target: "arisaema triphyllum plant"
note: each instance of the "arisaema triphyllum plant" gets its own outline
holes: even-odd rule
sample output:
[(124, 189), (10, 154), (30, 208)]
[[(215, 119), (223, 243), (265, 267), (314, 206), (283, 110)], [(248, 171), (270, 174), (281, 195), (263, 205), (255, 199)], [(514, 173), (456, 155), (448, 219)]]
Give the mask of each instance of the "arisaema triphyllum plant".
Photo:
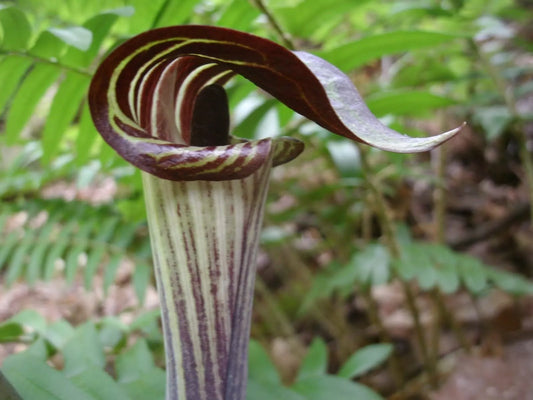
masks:
[(255, 275), (255, 258), (271, 168), (289, 161), (302, 152), (303, 144), (296, 139), (281, 137), (249, 141), (233, 137), (229, 132), (229, 115), (227, 99), (223, 86), (236, 74), (241, 75), (295, 111), (335, 134), (388, 151), (403, 152), (427, 151), (453, 137), (459, 128), (433, 137), (411, 138), (387, 128), (372, 115), (348, 77), (328, 62), (306, 52), (294, 52), (263, 38), (224, 28), (191, 25), (161, 28), (145, 32), (121, 44), (100, 65), (90, 85), (89, 100), (94, 123), (106, 142), (124, 159), (141, 169), (158, 291), (160, 298), (166, 352), (167, 400), (243, 400), (246, 394), (247, 358)]

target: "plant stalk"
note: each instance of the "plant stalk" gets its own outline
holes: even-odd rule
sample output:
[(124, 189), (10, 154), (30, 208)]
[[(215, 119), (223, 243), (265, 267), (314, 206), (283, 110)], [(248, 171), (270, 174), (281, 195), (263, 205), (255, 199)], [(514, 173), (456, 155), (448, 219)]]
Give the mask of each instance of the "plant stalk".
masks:
[(262, 0), (252, 0), (252, 3), (266, 16), (269, 23), (280, 39), (285, 47), (292, 50), (296, 48), (289, 36), (282, 28), (272, 13), (266, 6)]
[(524, 127), (523, 119), (518, 110), (515, 97), (513, 92), (502, 77), (497, 68), (494, 66), (489, 57), (473, 39), (470, 44), (483, 67), (494, 83), (508, 110), (513, 120), (511, 133), (513, 133), (519, 145), (519, 156), (523, 164), (525, 172), (527, 185), (529, 190), (530, 206), (530, 221), (533, 227), (533, 155), (528, 148), (528, 142)]
[[(393, 340), (384, 326), (378, 311), (378, 306), (375, 301), (369, 288), (361, 287), (360, 289), (367, 305), (369, 318), (372, 324), (376, 327), (381, 340), (385, 343), (393, 343)], [(402, 370), (400, 366), (400, 362), (394, 350), (390, 358), (389, 356), (388, 363), (389, 371), (397, 388), (403, 387), (405, 383), (405, 378)]]
[[(366, 149), (358, 145), (362, 166), (365, 172), (364, 179), (373, 200), (373, 206), (377, 215), (381, 228), (383, 231), (388, 248), (393, 258), (398, 258), (401, 254), (400, 248), (393, 231), (393, 224), (387, 204), (373, 177), (371, 168), (367, 158)], [(412, 289), (406, 281), (400, 280), (406, 299), (406, 304), (413, 318), (415, 335), (419, 344), (423, 362), (427, 369), (429, 380), (432, 386), (436, 386), (437, 377), (435, 369), (431, 362), (425, 336), (420, 319), (420, 314), (417, 307), (414, 294)]]
[(164, 180), (143, 172), (143, 181), (156, 278), (162, 311), (162, 321), (166, 352), (167, 384), (166, 400), (244, 400), (246, 395), (247, 371), (247, 359), (255, 277), (255, 261), (272, 160), (268, 160), (260, 169), (250, 176), (241, 180), (176, 182)]
[[(433, 150), (432, 156), (435, 156), (435, 172), (437, 179), (437, 184), (433, 193), (434, 205), (434, 227), (435, 243), (446, 244), (445, 229), (447, 198), (446, 173), (447, 146), (445, 144)], [(457, 321), (453, 314), (446, 309), (444, 294), (436, 287), (431, 294), (433, 300), (437, 307), (437, 322), (447, 321), (456, 336), (458, 341), (468, 353), (470, 351), (470, 345), (461, 326)], [(435, 363), (438, 358), (440, 330), (437, 326), (434, 332), (433, 343), (433, 359)]]
[(77, 73), (84, 76), (91, 77), (94, 75), (88, 70), (67, 65), (57, 61), (55, 61), (22, 51), (11, 50), (7, 51), (3, 50), (0, 50), (0, 55), (7, 56), (18, 56), (30, 59), (34, 61), (39, 63), (51, 65), (60, 69)]

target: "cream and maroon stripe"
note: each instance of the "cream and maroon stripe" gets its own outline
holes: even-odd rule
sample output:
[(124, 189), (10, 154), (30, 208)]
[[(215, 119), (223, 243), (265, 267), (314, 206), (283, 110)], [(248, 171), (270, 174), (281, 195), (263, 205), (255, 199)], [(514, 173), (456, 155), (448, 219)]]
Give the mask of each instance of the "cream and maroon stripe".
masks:
[[(201, 148), (188, 146), (194, 99), (202, 88), (211, 84), (224, 84), (234, 73), (225, 67), (202, 58), (187, 56), (168, 58), (170, 53), (176, 57), (181, 47), (204, 41), (173, 39), (151, 43), (140, 47), (122, 59), (111, 60), (116, 63), (110, 75), (102, 78), (100, 85), (93, 84), (94, 91), (101, 90), (101, 85), (107, 85), (106, 90), (107, 109), (95, 117), (95, 122), (103, 136), (124, 158), (146, 171), (163, 178), (174, 180), (191, 180), (206, 179), (221, 180), (241, 178), (250, 174), (262, 164), (267, 156), (265, 141), (223, 146)], [(91, 98), (102, 98), (96, 94)], [(103, 71), (110, 67), (104, 66)]]
[(179, 381), (180, 386), (167, 388), (168, 392), (176, 391), (180, 398), (207, 400), (242, 398), (246, 383), (246, 366), (255, 273), (255, 258), (271, 164), (267, 161), (251, 175), (241, 180), (222, 181), (168, 182), (143, 173), (148, 213), (150, 217), (150, 234), (156, 259), (158, 288), (162, 301), (164, 331), (174, 333), (165, 335), (167, 354), (167, 378), (170, 386)]
[[(214, 83), (223, 85), (237, 70), (259, 74), (271, 68), (269, 58), (254, 41), (262, 39), (248, 35), (242, 43), (232, 40), (235, 31), (216, 28), (208, 36), (197, 35), (199, 27), (175, 27), (160, 29), (158, 35), (152, 31), (133, 38), (119, 47), (107, 57), (98, 69), (91, 85), (89, 99), (95, 124), (106, 141), (127, 160), (142, 169), (165, 179), (180, 180), (213, 179), (217, 180), (242, 178), (252, 173), (267, 157), (260, 144), (219, 146), (217, 153), (203, 149), (193, 149), (189, 146), (192, 111), (195, 97), (203, 87)], [(282, 146), (287, 142), (289, 151), (282, 152), (294, 157), (301, 151), (302, 146), (295, 145), (295, 141), (281, 140), (276, 147)], [(205, 164), (211, 166), (208, 171), (202, 171), (196, 162), (199, 156), (205, 159)], [(182, 153), (193, 151), (193, 155), (189, 157)], [(187, 168), (188, 161), (193, 161), (191, 168)], [(278, 158), (276, 164), (286, 161)], [(278, 46), (266, 40), (270, 46)], [(251, 156), (258, 158), (252, 163)], [(257, 148), (253, 151), (249, 150), (251, 146)], [(161, 165), (158, 160), (165, 160)]]
[[(231, 174), (225, 177), (220, 175), (199, 175), (186, 169), (165, 171), (155, 161), (158, 153), (174, 153), (177, 162), (184, 162), (180, 153), (187, 150), (191, 107), (198, 90), (206, 84), (201, 77), (208, 71), (214, 74), (211, 78), (222, 82), (234, 73), (242, 75), (294, 110), (334, 133), (387, 150), (399, 152), (415, 152), (428, 150), (453, 137), (459, 129), (428, 138), (411, 138), (387, 128), (371, 113), (348, 77), (326, 61), (305, 52), (292, 52), (273, 42), (256, 36), (220, 27), (187, 25), (161, 28), (148, 31), (130, 39), (117, 48), (102, 62), (93, 79), (89, 93), (90, 108), (97, 128), (107, 142), (127, 160), (142, 169), (163, 178), (174, 180), (217, 179), (236, 179), (250, 174), (255, 170), (239, 157), (233, 159), (236, 166)], [(146, 122), (145, 114), (152, 115), (151, 107), (158, 107), (158, 103), (152, 104), (153, 97), (158, 97), (155, 87), (163, 88), (156, 83), (175, 60), (184, 73), (175, 82), (191, 88), (181, 91), (176, 87), (167, 88), (169, 93), (174, 89), (180, 98), (174, 100), (175, 129), (170, 127), (170, 117), (165, 114), (165, 123), (159, 127)], [(217, 75), (223, 70), (231, 71), (226, 75)], [(295, 157), (297, 153), (285, 160), (279, 160), (278, 164)], [(241, 149), (225, 149), (234, 153)], [(268, 155), (261, 153), (264, 160)]]

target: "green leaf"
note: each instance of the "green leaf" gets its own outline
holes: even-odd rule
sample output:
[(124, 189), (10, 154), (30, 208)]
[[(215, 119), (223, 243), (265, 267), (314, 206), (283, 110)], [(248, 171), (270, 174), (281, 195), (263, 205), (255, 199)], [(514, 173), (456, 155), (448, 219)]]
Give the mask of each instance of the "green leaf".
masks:
[(328, 354), (327, 347), (323, 340), (319, 337), (318, 337), (313, 340), (303, 361), (298, 374), (297, 381), (305, 380), (309, 378), (324, 376), (326, 374), (328, 361), (327, 362)]
[(477, 294), (483, 291), (487, 286), (487, 270), (481, 262), (475, 258), (471, 257), (462, 257), (458, 265), (458, 270), (464, 284), (469, 291), (474, 294)]
[(83, 270), (84, 278), (84, 285), (86, 289), (90, 289), (92, 286), (92, 280), (94, 277), (106, 252), (106, 248), (103, 244), (99, 243), (93, 247), (91, 252), (88, 255), (89, 257), (86, 265)]
[(106, 252), (106, 244), (111, 238), (115, 230), (119, 223), (119, 218), (111, 217), (105, 220), (103, 224), (97, 227), (98, 233), (96, 237), (92, 240), (95, 244), (92, 250), (89, 254), (89, 258), (84, 269), (84, 279), (86, 288), (91, 288), (91, 281), (95, 274)]
[(444, 63), (437, 57), (431, 57), (431, 55), (427, 55), (426, 57), (417, 57), (410, 60), (406, 60), (405, 65), (393, 77), (392, 86), (397, 88), (416, 87), (420, 87), (438, 82), (449, 83), (460, 79), (459, 74), (455, 73), (450, 65)]
[(27, 48), (29, 40), (31, 36), (31, 26), (25, 14), (15, 7), (0, 5), (0, 24), (2, 28), (2, 41), (1, 48), (5, 50), (24, 50)]
[(120, 263), (124, 255), (120, 254), (114, 254), (104, 267), (104, 276), (103, 283), (104, 293), (107, 293), (108, 289), (113, 283), (115, 279), (116, 273)]
[(260, 14), (260, 11), (252, 6), (250, 2), (239, 0), (232, 0), (223, 11), (217, 22), (217, 26), (223, 26), (242, 31), (249, 31), (252, 24)]
[(406, 244), (402, 249), (402, 253), (400, 258), (396, 260), (395, 267), (400, 277), (407, 281), (417, 277), (422, 270), (422, 272), (430, 266), (430, 260), (427, 253), (420, 249), (420, 245), (416, 243)]
[(327, 143), (327, 148), (334, 163), (342, 178), (349, 178), (358, 177), (362, 174), (359, 150), (352, 141), (346, 140), (335, 141), (329, 140)]
[(43, 269), (46, 251), (51, 247), (50, 238), (51, 233), (55, 227), (54, 223), (53, 218), (48, 220), (44, 226), (39, 230), (38, 235), (41, 240), (43, 241), (39, 241), (37, 245), (31, 252), (31, 257), (26, 270), (26, 279), (29, 284), (34, 284), (40, 276)]
[(67, 255), (65, 259), (65, 279), (68, 284), (72, 284), (75, 278), (79, 263), (79, 258), (81, 254), (85, 251), (87, 246), (86, 240), (82, 235), (81, 237), (77, 236), (76, 239), (77, 244), (69, 250)]
[(48, 351), (48, 347), (45, 341), (42, 337), (38, 337), (37, 340), (32, 343), (23, 353), (27, 355), (38, 359), (44, 362), (47, 360), (50, 355)]
[(62, 142), (62, 138), (68, 127), (75, 117), (80, 107), (80, 103), (86, 94), (86, 91), (89, 84), (89, 77), (73, 72), (67, 72), (64, 80), (60, 85), (52, 103), (42, 134), (43, 156), (43, 162), (48, 163), (57, 153)]
[(105, 367), (105, 356), (95, 326), (90, 321), (76, 328), (74, 333), (65, 344), (62, 351), (65, 361), (64, 374), (69, 377), (77, 375), (84, 371), (91, 366), (95, 366), (101, 368)]
[(377, 285), (381, 285), (388, 282), (390, 273), (390, 256), (386, 248), (379, 244), (368, 244), (362, 251), (355, 254), (351, 261), (351, 265), (352, 265), (356, 274), (355, 278), (357, 282), (362, 284)]
[(95, 141), (99, 136), (92, 120), (87, 102), (84, 101), (79, 124), (79, 130), (76, 136), (75, 148), (76, 150), (76, 164), (79, 166), (85, 165), (89, 161), (91, 154), (91, 150)]
[(355, 2), (352, 0), (314, 0), (312, 1), (301, 1), (299, 4), (273, 8), (274, 15), (279, 19), (281, 23), (292, 35), (304, 38), (315, 37), (322, 37), (328, 32), (340, 23), (341, 20), (351, 11), (367, 1), (361, 0)]
[(2, 267), (7, 261), (13, 249), (15, 249), (18, 243), (19, 237), (18, 232), (10, 232), (3, 240), (2, 246), (0, 246), (0, 267)]
[(155, 368), (154, 360), (146, 342), (144, 339), (139, 339), (132, 347), (125, 352), (122, 353), (117, 357), (115, 365), (117, 376), (117, 381), (125, 383), (135, 381), (141, 378)]
[(324, 298), (330, 296), (334, 291), (339, 291), (341, 296), (345, 296), (353, 292), (354, 285), (380, 285), (388, 282), (390, 275), (390, 267), (391, 263), (390, 256), (386, 248), (379, 244), (369, 244), (361, 251), (354, 253), (351, 260), (345, 265), (339, 265), (336, 263), (332, 263), (323, 274), (320, 274), (315, 277), (312, 288), (307, 294), (302, 306), (302, 310), (308, 309), (311, 303), (319, 298)]
[(513, 117), (507, 106), (493, 105), (494, 106), (475, 107), (472, 118), (477, 123), (481, 125), (487, 134), (489, 140), (494, 140), (502, 134), (512, 121)]
[(228, 102), (230, 109), (234, 110), (241, 102), (246, 100), (256, 89), (256, 86), (251, 82), (243, 79), (239, 77), (237, 77), (228, 83), (225, 87), (227, 94), (228, 98)]
[(82, 51), (88, 50), (91, 44), (92, 40), (92, 32), (84, 27), (70, 27), (68, 28), (49, 28), (48, 31), (55, 36), (61, 40), (65, 43), (78, 49)]
[(18, 141), (18, 136), (33, 114), (36, 106), (43, 96), (46, 91), (59, 77), (60, 71), (57, 67), (46, 64), (36, 64), (23, 81), (13, 100), (12, 104), (7, 116), (5, 131), (5, 136), (7, 144), (12, 144)]
[(43, 335), (46, 330), (46, 321), (44, 317), (36, 311), (28, 309), (20, 312), (14, 316), (9, 319), (10, 322), (18, 323), (22, 325), (31, 332), (36, 332)]
[(252, 111), (248, 113), (246, 117), (237, 125), (235, 127), (232, 134), (236, 136), (249, 139), (253, 139), (258, 137), (258, 134), (257, 129), (260, 123), (264, 118), (267, 113), (276, 105), (276, 101), (272, 99), (265, 101), (258, 106)]
[(127, 3), (132, 6), (135, 12), (132, 15), (128, 20), (131, 33), (140, 32), (150, 29), (154, 26), (154, 22), (158, 15), (162, 13), (162, 10), (169, 2), (165, 0), (154, 0), (150, 1), (142, 0), (131, 0)]
[(49, 366), (42, 360), (33, 356), (23, 353), (19, 353), (5, 359), (2, 368), (2, 372), (15, 388), (23, 399), (32, 400), (94, 400), (94, 398), (77, 387), (62, 374)]
[(388, 358), (394, 347), (390, 344), (374, 344), (372, 345), (368, 345), (354, 353), (341, 367), (337, 375), (344, 378), (349, 379), (360, 376), (372, 369), (377, 367)]
[(120, 384), (127, 392), (131, 399), (132, 400), (165, 400), (165, 387), (166, 381), (165, 372), (157, 367), (149, 371), (136, 380), (131, 382), (125, 382)]
[(429, 290), (437, 285), (437, 273), (433, 262), (427, 252), (421, 251), (420, 256), (416, 265), (417, 269), (417, 273), (416, 278), (419, 286), (424, 290)]
[(138, 316), (130, 325), (130, 330), (133, 331), (139, 330), (146, 338), (152, 342), (161, 342), (163, 340), (159, 325), (159, 321), (161, 314), (160, 308), (145, 312)]
[(78, 226), (77, 220), (73, 218), (63, 226), (48, 253), (44, 262), (43, 280), (49, 280), (53, 277), (56, 270), (56, 262), (62, 259), (64, 254), (70, 243), (71, 236), (75, 233)]
[(295, 116), (295, 112), (284, 104), (277, 101), (276, 106), (277, 114), (280, 128), (282, 129), (286, 127), (293, 118)]
[(115, 14), (120, 17), (126, 17), (128, 18), (132, 16), (136, 13), (136, 11), (135, 7), (129, 5), (106, 10), (104, 13), (113, 14)]
[(41, 32), (38, 37), (34, 44), (29, 51), (30, 54), (44, 59), (51, 60), (57, 60), (62, 54), (66, 47), (66, 43), (49, 31), (45, 30), (46, 31)]
[(57, 349), (62, 349), (75, 332), (74, 328), (65, 320), (61, 319), (49, 325), (46, 331), (44, 335), (43, 335), (45, 339)]
[(164, 10), (159, 14), (159, 17), (154, 27), (159, 27), (176, 25), (180, 25), (190, 21), (191, 16), (194, 14), (193, 9), (198, 5), (198, 0), (182, 0), (178, 2), (174, 1), (166, 1)]
[(114, 233), (115, 238), (113, 242), (114, 245), (119, 247), (124, 248), (128, 247), (133, 241), (135, 238), (136, 228), (130, 224), (124, 223), (120, 225)]
[(90, 184), (94, 181), (96, 177), (101, 170), (101, 162), (98, 160), (92, 160), (87, 164), (81, 167), (78, 171), (78, 175), (76, 181), (76, 186), (81, 189), (82, 188), (89, 188)]
[(374, 114), (379, 117), (389, 114), (398, 115), (414, 115), (419, 116), (424, 114), (431, 110), (456, 104), (454, 100), (446, 97), (435, 95), (426, 91), (404, 90), (397, 91), (379, 92), (366, 98), (367, 105)]
[(503, 290), (508, 293), (516, 295), (528, 295), (533, 294), (533, 283), (527, 280), (521, 276), (510, 272), (505, 271), (487, 267), (488, 277), (493, 281), (495, 286)]
[(90, 366), (82, 372), (71, 378), (72, 383), (89, 395), (95, 400), (131, 400), (131, 399), (126, 390), (114, 381), (108, 374), (98, 367)]
[(416, 278), (420, 287), (426, 290), (437, 286), (447, 293), (455, 292), (459, 287), (460, 279), (457, 267), (458, 260), (462, 258), (454, 253), (447, 247), (439, 245), (424, 243), (411, 243), (403, 246), (402, 256), (396, 265), (399, 274), (406, 280)]
[(266, 351), (264, 349), (258, 341), (250, 340), (248, 358), (249, 370), (248, 374), (249, 378), (257, 383), (272, 385), (274, 386), (282, 384), (277, 370)]
[(14, 93), (18, 86), (22, 77), (31, 65), (31, 61), (29, 58), (13, 55), (4, 58), (0, 63), (0, 86), (3, 90), (0, 90), (0, 113), (3, 112), (5, 106)]
[[(82, 51), (80, 48), (70, 47), (61, 60), (65, 64), (69, 66), (81, 68), (87, 67), (93, 62), (97, 55), (104, 40), (108, 34), (111, 28), (120, 16), (124, 16), (123, 9), (119, 9), (101, 13), (89, 19), (83, 24), (83, 28), (92, 33), (92, 39), (89, 48)], [(131, 9), (131, 7), (126, 7), (126, 9)]]
[(127, 338), (126, 334), (128, 331), (128, 326), (121, 322), (118, 318), (114, 317), (106, 317), (98, 324), (99, 334), (99, 339), (101, 343), (105, 349), (110, 349), (114, 351), (120, 346), (124, 344)]
[(132, 284), (134, 288), (137, 298), (142, 305), (144, 302), (146, 291), (150, 283), (152, 270), (151, 266), (144, 264), (137, 264), (135, 267), (132, 278)]
[(247, 393), (246, 400), (271, 400), (275, 399), (284, 400), (306, 400), (306, 398), (296, 393), (289, 389), (284, 387), (279, 384), (267, 383), (261, 382), (261, 383), (251, 380), (249, 380), (247, 387)]
[(7, 272), (5, 276), (5, 281), (8, 286), (12, 285), (16, 280), (22, 276), (23, 270), (25, 265), (27, 265), (27, 261), (28, 254), (31, 248), (35, 244), (33, 243), (34, 235), (28, 231), (21, 240), (13, 253), (10, 258)]
[(459, 257), (448, 248), (444, 246), (438, 246), (433, 246), (433, 264), (436, 274), (436, 283), (443, 293), (455, 293), (458, 289), (460, 285), (460, 278), (457, 266), (457, 264)]
[(19, 336), (21, 336), (24, 332), (22, 325), (18, 323), (10, 321), (6, 321), (0, 325), (0, 343), (5, 342), (12, 342), (17, 340)]
[(327, 375), (321, 376), (312, 376), (302, 380), (297, 381), (291, 388), (295, 391), (301, 394), (308, 400), (323, 400), (327, 399), (344, 400), (384, 400), (381, 396), (364, 385), (356, 383), (340, 377)]
[(94, 229), (98, 229), (99, 225), (98, 219), (94, 218), (82, 223), (76, 233), (76, 242), (74, 246), (70, 248), (66, 257), (65, 258), (65, 278), (68, 284), (74, 281), (79, 264), (79, 256), (84, 252), (91, 254), (90, 244), (89, 243), (91, 234)]
[(366, 37), (334, 48), (319, 52), (318, 55), (344, 71), (350, 71), (382, 56), (405, 52), (423, 48), (433, 47), (459, 38), (461, 36), (446, 33), (422, 31), (416, 31), (395, 31)]
[[(325, 298), (331, 295), (334, 291), (343, 286), (346, 282), (343, 277), (345, 273), (352, 277), (353, 273), (343, 266), (339, 266), (339, 263), (334, 262), (327, 266), (329, 270), (323, 273), (317, 274), (313, 279), (312, 286), (310, 290), (306, 293), (300, 309), (299, 311), (301, 314), (307, 312), (318, 299)], [(334, 269), (338, 270), (334, 272), (329, 272)]]
[(422, 0), (409, 0), (405, 1), (398, 1), (390, 4), (389, 13), (395, 16), (401, 14), (401, 18), (417, 18), (419, 19), (424, 17), (449, 16), (453, 15), (453, 9), (448, 10), (430, 1)]

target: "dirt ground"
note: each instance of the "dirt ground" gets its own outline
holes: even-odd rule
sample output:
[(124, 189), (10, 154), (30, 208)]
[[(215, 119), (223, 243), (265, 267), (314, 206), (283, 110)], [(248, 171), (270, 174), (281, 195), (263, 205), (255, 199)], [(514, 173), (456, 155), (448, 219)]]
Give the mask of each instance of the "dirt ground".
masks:
[[(474, 348), (471, 354), (467, 354), (462, 351), (445, 358), (443, 362), (449, 372), (439, 390), (422, 397), (432, 400), (533, 400), (533, 335), (524, 334), (523, 328), (520, 335), (509, 343), (505, 343), (498, 333), (486, 337), (482, 343)], [(118, 315), (126, 322), (131, 322), (135, 315), (129, 310), (138, 310), (138, 302), (128, 279), (130, 267), (126, 264), (122, 269), (122, 277), (111, 288), (107, 296), (97, 290), (87, 293), (80, 281), (68, 286), (63, 279), (55, 279), (49, 282), (39, 282), (32, 288), (21, 282), (4, 291), (0, 297), (0, 322), (24, 309), (35, 309), (50, 322), (63, 318), (75, 325), (89, 318), (102, 317), (108, 315)], [(0, 361), (11, 353), (23, 350), (25, 346), (20, 344), (8, 344), (0, 346)], [(148, 291), (144, 308), (153, 308), (158, 306), (157, 296), (153, 288)], [(488, 300), (494, 306), (495, 302), (502, 302), (501, 297), (497, 296), (492, 300)], [(417, 395), (409, 399), (422, 398)]]
[(430, 396), (430, 400), (533, 400), (533, 339), (529, 339), (507, 345), (501, 349), (501, 355), (461, 355), (455, 362), (455, 368), (442, 387)]

